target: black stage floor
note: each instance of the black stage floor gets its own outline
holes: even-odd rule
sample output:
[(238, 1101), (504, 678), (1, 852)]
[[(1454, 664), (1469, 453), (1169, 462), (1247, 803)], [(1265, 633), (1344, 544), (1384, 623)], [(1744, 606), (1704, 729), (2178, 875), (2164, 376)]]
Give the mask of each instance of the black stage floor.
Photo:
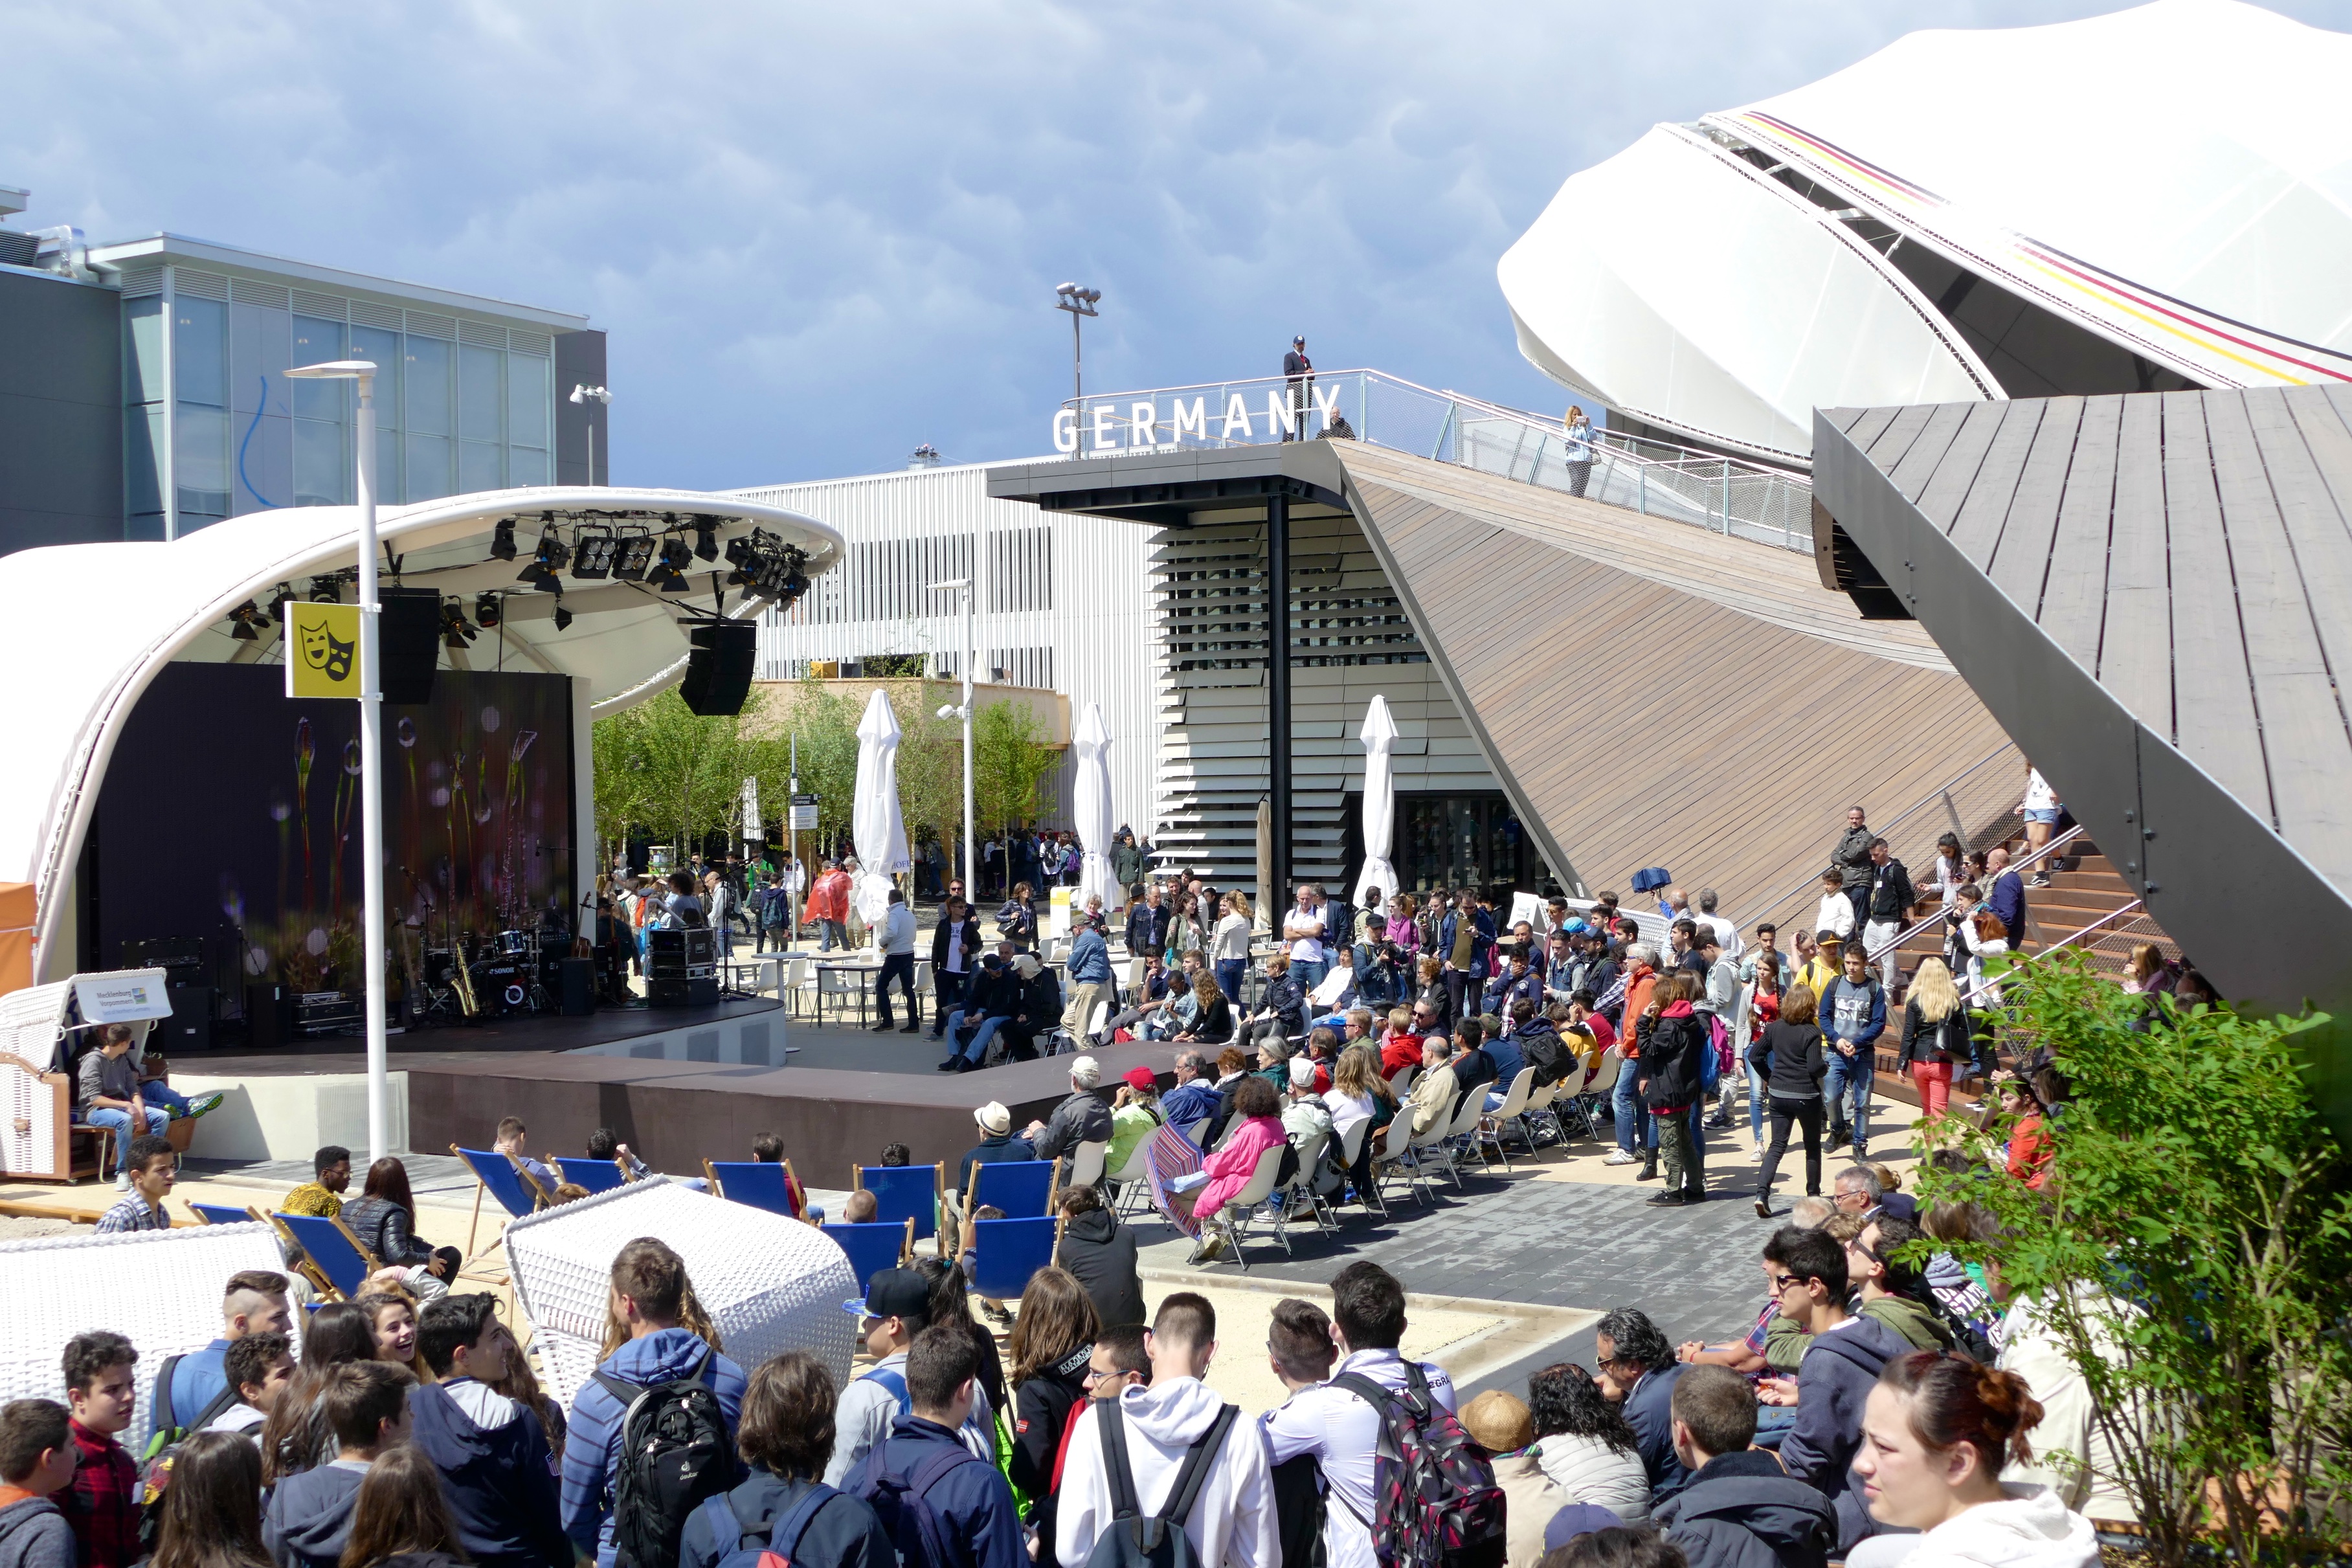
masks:
[[(571, 1051), (689, 1026), (776, 1012), (781, 1005), (771, 997), (751, 997), (723, 1001), (713, 1006), (683, 1008), (604, 1007), (584, 1017), (544, 1016), (508, 1017), (467, 1026), (411, 1030), (389, 1036), (386, 1048), (396, 1068), (404, 1058), (449, 1054)], [(190, 1071), (267, 1074), (353, 1070), (352, 1058), (364, 1057), (365, 1038), (352, 1036), (296, 1041), (278, 1047), (174, 1056)]]

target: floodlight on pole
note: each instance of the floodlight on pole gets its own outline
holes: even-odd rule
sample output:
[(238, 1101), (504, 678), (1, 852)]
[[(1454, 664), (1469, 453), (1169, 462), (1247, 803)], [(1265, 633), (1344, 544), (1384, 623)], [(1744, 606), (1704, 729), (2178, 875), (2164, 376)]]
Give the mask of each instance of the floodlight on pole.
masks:
[(377, 578), (376, 486), (376, 418), (372, 387), (379, 367), (372, 361), (351, 360), (293, 367), (284, 373), (289, 379), (351, 380), (357, 383), (357, 561), (361, 640), (361, 798), (362, 834), (362, 952), (367, 1072), (367, 1117), (371, 1164), (389, 1153), (383, 807), (381, 777), (382, 695), (379, 637), (380, 606)]
[(593, 403), (608, 408), (613, 395), (605, 385), (592, 386), (576, 383), (567, 400), (572, 404), (583, 406), (586, 425), (588, 446), (587, 484), (593, 486), (596, 482), (596, 472), (594, 464), (595, 424), (593, 412), (586, 406)]
[(978, 896), (978, 885), (975, 870), (974, 749), (972, 713), (973, 695), (972, 668), (975, 657), (973, 647), (973, 581), (968, 577), (937, 582), (929, 585), (933, 593), (955, 593), (961, 595), (964, 615), (964, 633), (959, 659), (962, 695), (961, 706), (940, 708), (940, 718), (956, 717), (961, 721), (964, 883), (968, 900)]
[(1080, 317), (1098, 317), (1099, 311), (1096, 308), (1102, 297), (1101, 290), (1079, 286), (1070, 281), (1057, 286), (1057, 309), (1070, 313), (1073, 323), (1074, 342), (1074, 402), (1082, 402), (1082, 344), (1080, 339)]

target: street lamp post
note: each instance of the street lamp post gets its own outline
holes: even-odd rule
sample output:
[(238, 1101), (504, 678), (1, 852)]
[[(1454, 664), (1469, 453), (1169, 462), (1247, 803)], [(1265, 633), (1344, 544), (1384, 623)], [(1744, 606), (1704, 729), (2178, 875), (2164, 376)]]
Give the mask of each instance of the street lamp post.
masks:
[(597, 483), (594, 463), (595, 426), (594, 412), (586, 405), (593, 403), (608, 408), (613, 395), (603, 384), (593, 387), (576, 384), (567, 400), (573, 405), (583, 406), (586, 425), (588, 444), (587, 484), (593, 487)]
[(376, 517), (376, 421), (372, 385), (379, 366), (369, 361), (339, 361), (292, 368), (284, 372), (289, 378), (353, 380), (357, 384), (357, 500), (359, 514), (357, 560), (361, 640), (361, 804), (362, 828), (362, 952), (368, 1081), (367, 1113), (371, 1164), (389, 1153), (383, 817), (381, 752), (382, 717)]
[[(1099, 316), (1096, 307), (1102, 296), (1101, 290), (1066, 282), (1058, 286), (1056, 309), (1069, 312), (1073, 322), (1074, 342), (1074, 405), (1082, 404), (1082, 345), (1080, 338), (1081, 318)], [(1084, 411), (1080, 408), (1076, 410), (1082, 421)]]
[(964, 628), (960, 662), (961, 679), (961, 705), (941, 707), (937, 713), (941, 718), (955, 717), (961, 721), (963, 833), (963, 877), (968, 900), (976, 900), (980, 892), (975, 872), (975, 842), (973, 701), (973, 605), (972, 580), (967, 577), (931, 584), (932, 592), (956, 592), (961, 595), (964, 613)]

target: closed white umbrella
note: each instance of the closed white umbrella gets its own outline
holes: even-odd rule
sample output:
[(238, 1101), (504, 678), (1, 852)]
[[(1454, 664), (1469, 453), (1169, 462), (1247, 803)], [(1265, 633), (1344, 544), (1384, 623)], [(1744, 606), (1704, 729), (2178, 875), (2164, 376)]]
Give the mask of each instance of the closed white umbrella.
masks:
[(1072, 738), (1077, 759), (1075, 789), (1075, 824), (1083, 848), (1077, 897), (1082, 907), (1088, 895), (1100, 897), (1107, 910), (1122, 902), (1108, 856), (1115, 829), (1108, 758), (1112, 740), (1097, 703), (1088, 702), (1082, 711)]
[(1398, 733), (1383, 695), (1373, 696), (1359, 737), (1366, 749), (1362, 831), (1366, 858), (1351, 900), (1359, 909), (1367, 908), (1371, 890), (1378, 889), (1384, 898), (1398, 891), (1398, 877), (1388, 858), (1391, 847), (1395, 795), (1391, 752)]
[(856, 731), (859, 743), (852, 825), (860, 873), (853, 894), (856, 909), (869, 926), (877, 925), (886, 915), (893, 874), (912, 870), (896, 779), (896, 753), (903, 734), (884, 690), (874, 690)]

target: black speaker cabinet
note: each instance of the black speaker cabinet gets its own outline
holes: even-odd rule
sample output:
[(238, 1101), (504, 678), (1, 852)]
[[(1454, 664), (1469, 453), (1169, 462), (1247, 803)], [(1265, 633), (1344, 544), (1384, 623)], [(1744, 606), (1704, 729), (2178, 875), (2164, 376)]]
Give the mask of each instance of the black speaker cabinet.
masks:
[(250, 1047), (270, 1048), (287, 1044), (293, 1037), (293, 1004), (291, 995), (282, 985), (249, 981), (245, 987), (245, 1007)]
[(173, 1011), (168, 1020), (157, 1020), (145, 1045), (147, 1048), (173, 1056), (193, 1051), (210, 1051), (212, 1044), (215, 988), (205, 985), (173, 985), (166, 991)]
[(384, 586), (378, 589), (383, 609), (378, 629), (383, 700), (388, 704), (415, 705), (428, 702), (432, 695), (439, 649), (440, 595), (432, 589)]
[(755, 668), (757, 627), (750, 621), (723, 620), (698, 623), (689, 627), (689, 661), (679, 691), (691, 712), (703, 716), (728, 716), (740, 712), (748, 696)]
[(669, 980), (650, 978), (646, 983), (646, 998), (648, 1006), (654, 1008), (681, 1008), (716, 1005), (719, 1000), (718, 984), (715, 978)]
[(596, 965), (593, 958), (567, 958), (561, 962), (561, 977), (558, 992), (561, 1001), (561, 1015), (566, 1016), (583, 1016), (593, 1014), (596, 1008)]

